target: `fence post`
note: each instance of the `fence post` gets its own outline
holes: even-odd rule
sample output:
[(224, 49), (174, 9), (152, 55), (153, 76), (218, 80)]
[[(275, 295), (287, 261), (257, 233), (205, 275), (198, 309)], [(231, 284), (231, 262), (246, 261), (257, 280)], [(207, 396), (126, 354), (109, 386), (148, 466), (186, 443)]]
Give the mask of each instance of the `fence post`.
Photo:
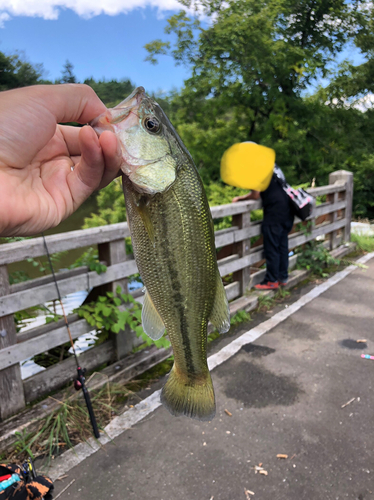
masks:
[[(125, 241), (122, 237), (121, 239), (98, 245), (99, 257), (99, 261), (105, 261), (108, 266), (116, 264), (130, 259), (126, 252), (125, 245)], [(118, 334), (111, 334), (111, 338), (114, 344), (115, 352), (115, 360), (118, 360), (122, 358), (132, 350), (136, 336), (127, 324), (125, 330), (121, 330)], [(122, 292), (128, 294), (128, 279), (122, 279), (108, 284), (101, 287), (102, 293), (108, 291), (114, 292), (119, 285), (122, 289)]]
[[(25, 402), (23, 384), (21, 376), (20, 364), (17, 364), (0, 371), (0, 421), (4, 420), (25, 407)], [(0, 318), (0, 350), (8, 347), (17, 343), (16, 329), (13, 315), (8, 315)], [(0, 296), (9, 294), (9, 280), (7, 266), (0, 266)]]
[[(329, 236), (330, 240), (330, 250), (336, 249), (337, 245), (337, 237), (338, 231), (336, 230), (331, 232)], [(338, 201), (338, 192), (333, 193), (327, 194), (327, 201), (334, 204)], [(332, 212), (331, 212), (329, 216), (331, 224), (337, 221), (337, 212), (336, 210)]]
[(352, 216), (353, 194), (353, 173), (348, 171), (342, 170), (337, 171), (333, 172), (329, 175), (329, 184), (333, 184), (338, 181), (345, 182), (346, 184), (345, 198), (346, 206), (344, 212), (344, 216), (346, 220), (346, 223), (343, 229), (343, 241), (347, 242), (350, 241), (351, 223)]
[[(250, 266), (248, 266), (236, 272), (235, 272), (233, 277), (234, 281), (238, 281), (240, 286), (240, 296), (244, 295), (249, 284), (251, 275), (250, 270)], [(251, 215), (250, 206), (248, 206), (245, 212), (238, 214), (233, 216), (232, 223), (233, 226), (237, 226), (241, 229), (248, 228), (251, 224)], [(240, 258), (245, 256), (249, 254), (251, 245), (250, 238), (238, 242), (233, 244), (233, 254), (239, 254)]]

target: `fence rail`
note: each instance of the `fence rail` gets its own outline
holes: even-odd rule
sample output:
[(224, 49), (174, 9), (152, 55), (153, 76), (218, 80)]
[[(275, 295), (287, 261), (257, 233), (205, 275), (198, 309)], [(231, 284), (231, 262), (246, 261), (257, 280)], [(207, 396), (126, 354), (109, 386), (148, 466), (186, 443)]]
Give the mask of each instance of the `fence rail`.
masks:
[[(66, 343), (66, 331), (63, 321), (37, 327), (24, 332), (16, 333), (13, 313), (57, 299), (55, 285), (50, 275), (9, 286), (7, 265), (46, 255), (42, 237), (28, 240), (0, 245), (0, 421), (22, 409), (26, 404), (71, 381), (73, 372), (73, 359), (67, 359), (25, 380), (21, 379), (20, 362)], [(128, 277), (136, 273), (137, 269), (133, 256), (126, 254), (124, 238), (131, 236), (126, 222), (111, 225), (47, 236), (46, 240), (50, 253), (54, 253), (97, 245), (100, 260), (107, 262), (107, 272), (98, 274), (84, 266), (56, 274), (62, 296), (81, 290), (97, 289), (101, 291), (112, 290), (119, 284), (126, 290)], [(229, 300), (236, 299), (244, 294), (251, 280), (255, 281), (256, 271), (264, 259), (261, 239), (251, 245), (251, 238), (261, 235), (261, 221), (251, 222), (251, 212), (261, 207), (261, 201), (247, 201), (219, 206), (210, 209), (214, 220), (232, 216), (232, 226), (215, 232), (215, 241), (218, 252), (218, 266), (222, 277), (233, 274), (232, 282), (225, 287)], [(349, 241), (352, 206), (353, 178), (351, 172), (339, 171), (330, 174), (330, 184), (308, 190), (313, 196), (326, 196), (326, 200), (317, 206), (310, 218), (311, 230), (307, 233), (295, 229), (289, 236), (289, 249), (295, 248), (322, 235), (328, 239), (331, 251), (340, 241)], [(104, 363), (113, 362), (123, 358), (139, 341), (132, 332), (124, 331), (82, 354), (87, 368), (92, 370)], [(69, 318), (73, 340), (93, 329), (86, 322), (73, 313)]]

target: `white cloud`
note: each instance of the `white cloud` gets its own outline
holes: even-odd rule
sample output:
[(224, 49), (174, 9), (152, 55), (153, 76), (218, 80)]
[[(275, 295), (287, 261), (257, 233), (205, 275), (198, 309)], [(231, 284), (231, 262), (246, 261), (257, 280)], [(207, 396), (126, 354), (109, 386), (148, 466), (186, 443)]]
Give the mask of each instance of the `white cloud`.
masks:
[(4, 26), (5, 21), (8, 21), (10, 19), (10, 15), (8, 13), (4, 12), (3, 12), (1, 13), (0, 14), (0, 28), (3, 28)]
[(177, 11), (184, 7), (176, 0), (0, 0), (0, 27), (2, 27), (5, 21), (9, 20), (11, 16), (22, 16), (39, 17), (49, 20), (54, 20), (58, 18), (61, 9), (71, 9), (81, 17), (88, 18), (103, 14), (114, 16), (123, 13), (127, 13), (137, 8), (143, 8), (148, 6), (157, 8), (158, 12), (167, 11)]

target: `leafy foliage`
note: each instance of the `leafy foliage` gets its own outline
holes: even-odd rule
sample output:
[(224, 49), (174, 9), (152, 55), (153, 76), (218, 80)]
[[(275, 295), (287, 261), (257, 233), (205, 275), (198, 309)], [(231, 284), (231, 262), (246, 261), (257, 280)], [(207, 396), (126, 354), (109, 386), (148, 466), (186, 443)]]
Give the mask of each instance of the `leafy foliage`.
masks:
[(374, 218), (374, 154), (369, 155), (363, 155), (362, 161), (356, 165), (354, 177), (354, 187), (353, 210), (357, 216)]
[(87, 266), (90, 271), (96, 271), (98, 275), (107, 270), (107, 266), (101, 263), (98, 258), (98, 252), (96, 248), (91, 247), (81, 255), (70, 267), (71, 269), (83, 266)]
[(331, 256), (329, 250), (324, 247), (319, 243), (314, 240), (313, 241), (307, 242), (302, 250), (298, 255), (297, 264), (297, 269), (305, 269), (309, 270), (313, 274), (323, 277), (327, 277), (329, 273), (326, 273), (326, 267), (339, 265), (340, 261)]
[(84, 228), (94, 227), (108, 224), (112, 224), (126, 221), (126, 213), (125, 202), (122, 188), (121, 179), (117, 178), (110, 184), (99, 192), (97, 199), (98, 211), (90, 216), (91, 217), (85, 219), (83, 227)]
[(231, 326), (236, 326), (241, 323), (251, 321), (252, 319), (250, 313), (249, 313), (244, 310), (240, 310), (231, 317), (230, 322)]
[(142, 338), (147, 345), (152, 345), (153, 343), (158, 347), (167, 347), (171, 345), (166, 336), (154, 342), (145, 334), (141, 325), (141, 305), (135, 301), (132, 295), (122, 293), (121, 287), (117, 287), (116, 293), (107, 292), (105, 296), (99, 296), (97, 301), (83, 305), (76, 309), (76, 312), (82, 317), (93, 327), (97, 330), (100, 344), (106, 340), (111, 332), (117, 334), (125, 329), (127, 325), (135, 332), (137, 336)]
[(135, 86), (129, 79), (115, 80), (105, 81), (107, 80), (103, 80), (95, 81), (92, 77), (85, 80), (84, 83), (92, 87), (102, 101), (109, 107), (113, 107), (123, 100), (131, 93)]
[(41, 64), (33, 65), (26, 61), (18, 54), (6, 56), (3, 52), (0, 52), (0, 91), (6, 90), (42, 83), (41, 77), (43, 73), (43, 67)]

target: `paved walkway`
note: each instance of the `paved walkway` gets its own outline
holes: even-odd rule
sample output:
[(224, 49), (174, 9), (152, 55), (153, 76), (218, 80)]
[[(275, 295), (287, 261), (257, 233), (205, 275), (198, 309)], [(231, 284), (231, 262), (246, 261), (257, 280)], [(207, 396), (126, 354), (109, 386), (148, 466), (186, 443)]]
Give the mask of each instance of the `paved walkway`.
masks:
[[(307, 500), (374, 499), (374, 361), (361, 359), (361, 352), (374, 354), (374, 258), (366, 271), (358, 269), (251, 344), (246, 345), (234, 356), (212, 371), (217, 403), (217, 417), (210, 423), (202, 423), (185, 418), (173, 418), (162, 406), (99, 451), (68, 472), (68, 477), (55, 483), (57, 494), (75, 478), (74, 483), (58, 498), (73, 500), (135, 499), (148, 500), (248, 500)], [(267, 473), (261, 474), (253, 468), (260, 465)], [(357, 343), (357, 339), (367, 339), (367, 344)], [(287, 459), (277, 458), (277, 454), (287, 454)], [(225, 414), (226, 408), (233, 416)]]

